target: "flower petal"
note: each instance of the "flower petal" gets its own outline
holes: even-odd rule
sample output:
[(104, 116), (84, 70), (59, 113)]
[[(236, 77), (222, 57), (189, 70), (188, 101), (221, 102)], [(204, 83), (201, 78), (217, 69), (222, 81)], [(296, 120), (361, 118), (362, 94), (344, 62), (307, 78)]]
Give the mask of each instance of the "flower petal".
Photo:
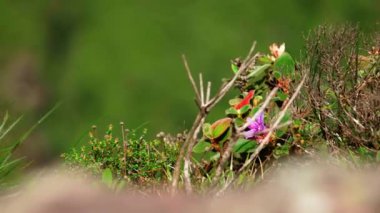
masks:
[(234, 108), (237, 110), (241, 109), (244, 106), (250, 104), (250, 101), (254, 95), (254, 90), (251, 90), (241, 102), (237, 104)]
[(254, 138), (255, 134), (256, 136), (256, 131), (252, 129), (252, 130), (247, 131), (243, 132), (242, 133), (246, 139), (250, 139)]
[(247, 118), (247, 122), (246, 123), (248, 126), (248, 128), (256, 133), (260, 132), (265, 130), (266, 128), (264, 120), (264, 112), (260, 113), (258, 117), (254, 120), (250, 117)]
[(278, 51), (278, 56), (276, 57), (280, 57), (285, 51), (285, 43), (282, 43), (279, 48)]
[(273, 56), (276, 57), (277, 57), (278, 49), (278, 45), (275, 43), (273, 43), (273, 44), (269, 46), (270, 51)]

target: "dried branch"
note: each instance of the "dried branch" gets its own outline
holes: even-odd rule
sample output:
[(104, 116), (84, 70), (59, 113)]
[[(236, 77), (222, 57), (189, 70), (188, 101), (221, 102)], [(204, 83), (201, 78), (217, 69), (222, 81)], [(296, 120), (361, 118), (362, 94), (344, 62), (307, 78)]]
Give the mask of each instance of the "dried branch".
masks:
[(211, 88), (211, 83), (209, 80), (207, 86), (206, 98), (206, 102), (209, 102), (210, 98)]
[(204, 93), (203, 82), (203, 78), (202, 73), (199, 73), (199, 84), (201, 96), (201, 105), (203, 106), (205, 104)]
[(172, 183), (171, 193), (173, 194), (175, 193), (177, 189), (178, 181), (180, 175), (181, 169), (181, 163), (186, 151), (187, 145), (192, 137), (191, 135), (193, 135), (195, 130), (195, 127), (198, 126), (201, 121), (201, 112), (199, 112), (197, 116), (189, 133), (188, 134), (186, 139), (180, 150), (180, 152), (176, 162), (173, 174), (173, 178)]
[(185, 188), (187, 192), (191, 192), (192, 189), (189, 170), (191, 165), (191, 161), (190, 160), (192, 152), (193, 147), (197, 141), (198, 135), (201, 128), (209, 111), (221, 100), (232, 87), (237, 79), (243, 72), (247, 71), (254, 62), (257, 55), (252, 55), (255, 48), (256, 42), (254, 42), (246, 59), (239, 68), (232, 79), (227, 83), (222, 85), (219, 91), (215, 95), (214, 97), (210, 99), (211, 83), (209, 82), (207, 87), (206, 94), (206, 99), (204, 99), (203, 77), (200, 73), (200, 89), (197, 87), (193, 78), (187, 62), (185, 56), (183, 56), (184, 64), (190, 81), (193, 87), (194, 91), (196, 95), (196, 101), (198, 106), (200, 110), (187, 137), (185, 142), (182, 146), (175, 167), (173, 175), (172, 186), (172, 194), (176, 191), (180, 174), (180, 166), (184, 155), (184, 172)]
[(124, 122), (120, 122), (121, 127), (122, 131), (123, 148), (123, 162), (124, 166), (123, 173), (123, 177), (126, 178), (127, 176), (127, 155), (128, 143), (126, 135), (128, 134), (129, 130), (127, 129), (125, 129), (125, 125)]
[(201, 99), (198, 89), (194, 80), (192, 76), (191, 71), (190, 69), (185, 55), (182, 55), (182, 57), (185, 68), (186, 71), (189, 79), (192, 85), (194, 92), (196, 96), (196, 99), (199, 105), (201, 105), (200, 101)]

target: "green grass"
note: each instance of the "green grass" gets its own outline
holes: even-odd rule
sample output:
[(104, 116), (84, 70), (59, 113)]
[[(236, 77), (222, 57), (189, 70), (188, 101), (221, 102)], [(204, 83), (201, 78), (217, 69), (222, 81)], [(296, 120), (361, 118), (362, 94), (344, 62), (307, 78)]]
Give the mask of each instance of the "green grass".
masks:
[(32, 132), (52, 114), (61, 104), (57, 104), (42, 117), (31, 127), (18, 138), (15, 139), (11, 138), (7, 138), (10, 134), (21, 121), (23, 116), (18, 117), (14, 122), (10, 122), (9, 114), (6, 112), (3, 118), (2, 122), (0, 126), (0, 189), (2, 189), (13, 185), (17, 182), (14, 179), (15, 175), (14, 174), (21, 168), (26, 166), (27, 162), (24, 161), (24, 158), (20, 158), (14, 157), (14, 153), (19, 146), (25, 141)]

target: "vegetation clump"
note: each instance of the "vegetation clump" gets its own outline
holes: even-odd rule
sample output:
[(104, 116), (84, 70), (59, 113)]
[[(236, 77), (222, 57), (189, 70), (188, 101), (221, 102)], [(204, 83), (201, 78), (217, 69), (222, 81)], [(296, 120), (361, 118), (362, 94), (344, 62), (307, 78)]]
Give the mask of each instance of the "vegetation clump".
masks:
[(103, 137), (99, 137), (97, 128), (94, 125), (89, 134), (89, 139), (88, 143), (83, 145), (79, 148), (74, 148), (62, 155), (67, 165), (73, 169), (83, 168), (94, 175), (99, 177), (111, 174), (113, 178), (114, 182), (121, 181), (130, 182), (144, 186), (150, 185), (154, 183), (164, 183), (170, 180), (172, 167), (176, 159), (178, 153), (179, 143), (174, 142), (167, 142), (158, 139), (148, 140), (144, 137), (147, 131), (145, 128), (143, 131), (125, 129), (125, 123), (120, 123), (121, 133), (118, 137), (114, 133), (114, 129), (112, 125), (109, 126)]
[[(380, 113), (378, 93), (380, 84), (379, 61), (379, 37), (364, 38), (357, 27), (344, 26), (342, 27), (321, 27), (310, 33), (306, 40), (306, 51), (300, 61), (296, 61), (286, 50), (285, 44), (272, 44), (269, 48), (269, 54), (254, 53), (255, 43), (244, 60), (238, 58), (232, 61), (231, 66), (233, 75), (212, 97), (211, 92), (211, 82), (204, 83), (202, 74), (199, 74), (199, 84), (194, 79), (187, 60), (183, 57), (185, 69), (195, 94), (195, 101), (199, 110), (192, 126), (186, 133), (176, 137), (162, 135), (159, 139), (145, 140), (145, 132), (129, 131), (121, 123), (121, 137), (115, 137), (111, 125), (103, 138), (98, 138), (96, 127), (90, 132), (90, 142), (79, 149), (75, 148), (63, 155), (65, 161), (74, 168), (80, 166), (105, 179), (114, 177), (118, 180), (128, 181), (142, 185), (150, 185), (160, 182), (171, 183), (172, 192), (184, 188), (188, 193), (196, 189), (212, 189), (219, 195), (229, 188), (236, 187), (262, 179), (267, 171), (294, 157), (304, 156), (313, 160), (319, 160), (321, 154), (331, 155), (340, 159), (355, 167), (360, 166), (362, 162), (370, 163), (379, 161)], [(233, 88), (237, 89), (237, 95), (229, 101), (224, 114), (217, 120), (210, 123), (206, 122), (208, 115), (215, 105)]]
[(321, 139), (336, 153), (349, 152), (353, 151), (375, 160), (376, 153), (380, 150), (380, 101), (379, 96), (380, 86), (380, 36), (377, 32), (371, 35), (366, 35), (360, 32), (358, 26), (343, 25), (338, 27), (326, 26), (321, 26), (310, 32), (306, 39), (306, 49), (305, 56), (300, 64), (303, 70), (307, 71), (310, 77), (306, 83), (304, 94), (299, 102), (299, 106), (308, 109), (307, 117), (310, 122), (320, 127), (321, 135)]

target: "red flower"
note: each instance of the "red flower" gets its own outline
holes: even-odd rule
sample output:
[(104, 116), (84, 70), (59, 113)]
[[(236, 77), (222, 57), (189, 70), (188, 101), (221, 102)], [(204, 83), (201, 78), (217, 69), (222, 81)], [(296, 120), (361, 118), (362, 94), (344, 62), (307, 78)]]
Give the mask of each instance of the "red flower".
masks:
[(238, 110), (242, 108), (244, 106), (250, 104), (250, 101), (254, 95), (254, 90), (250, 90), (248, 94), (241, 102), (234, 106), (235, 109)]

